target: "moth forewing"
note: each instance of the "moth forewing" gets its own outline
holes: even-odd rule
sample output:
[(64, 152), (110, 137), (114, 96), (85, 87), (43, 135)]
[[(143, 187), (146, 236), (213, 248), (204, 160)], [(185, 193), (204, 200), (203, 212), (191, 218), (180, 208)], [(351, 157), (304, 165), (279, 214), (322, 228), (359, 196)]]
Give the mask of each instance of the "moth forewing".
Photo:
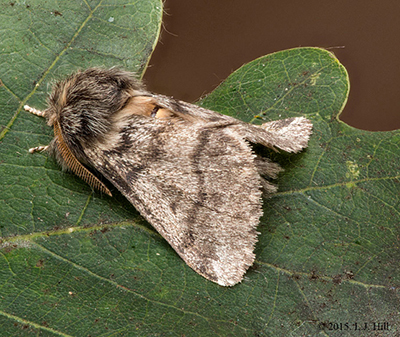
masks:
[[(28, 107), (28, 111), (47, 118), (49, 124), (54, 126), (55, 140), (50, 145), (49, 151), (54, 152), (61, 162), (93, 187), (111, 195), (106, 187), (83, 164), (90, 166), (107, 178), (138, 210), (171, 245), (187, 264), (202, 276), (223, 286), (232, 286), (241, 281), (245, 272), (254, 261), (254, 246), (257, 240), (256, 228), (262, 213), (261, 188), (267, 196), (273, 194), (277, 188), (268, 180), (275, 179), (281, 170), (280, 166), (266, 158), (255, 155), (248, 141), (291, 152), (297, 152), (307, 146), (312, 126), (310, 120), (300, 117), (271, 122), (258, 126), (248, 124), (228, 116), (162, 95), (152, 94), (130, 73), (114, 68), (108, 70), (93, 68), (73, 74), (55, 85), (48, 101), (48, 107), (44, 112)], [(43, 147), (38, 147), (29, 152), (39, 151)]]

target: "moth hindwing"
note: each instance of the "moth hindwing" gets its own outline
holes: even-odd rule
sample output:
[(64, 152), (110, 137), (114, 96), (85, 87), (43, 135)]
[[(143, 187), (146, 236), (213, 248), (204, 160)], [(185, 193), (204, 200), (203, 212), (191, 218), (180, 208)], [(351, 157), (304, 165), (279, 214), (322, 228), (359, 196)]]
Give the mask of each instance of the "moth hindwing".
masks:
[(258, 234), (256, 230), (262, 211), (262, 191), (268, 196), (277, 190), (269, 179), (275, 179), (281, 170), (279, 165), (254, 154), (249, 142), (289, 152), (298, 152), (307, 146), (312, 127), (310, 120), (299, 117), (270, 122), (258, 126), (249, 124), (225, 115), (165, 96), (150, 93), (132, 74), (115, 68), (109, 70), (92, 68), (84, 71), (79, 71), (56, 83), (49, 97), (47, 109), (42, 112), (26, 105), (26, 110), (46, 118), (49, 125), (53, 126), (55, 137), (48, 147), (41, 146), (31, 149), (30, 152), (46, 150), (55, 155), (62, 167), (69, 169), (95, 188), (111, 196), (110, 191), (86, 166), (96, 170), (113, 184), (171, 245), (189, 266), (202, 276), (223, 286), (232, 286), (241, 281), (245, 272), (255, 261), (254, 248)]

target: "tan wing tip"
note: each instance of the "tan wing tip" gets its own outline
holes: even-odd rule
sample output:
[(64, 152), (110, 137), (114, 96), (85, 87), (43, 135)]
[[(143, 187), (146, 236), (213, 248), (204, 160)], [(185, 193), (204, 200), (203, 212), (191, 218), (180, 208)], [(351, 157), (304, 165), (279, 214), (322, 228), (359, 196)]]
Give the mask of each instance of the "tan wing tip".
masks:
[(220, 285), (221, 286), (230, 287), (234, 286), (242, 281), (249, 268), (252, 266), (255, 260), (254, 247), (252, 247), (244, 256), (240, 254), (236, 256), (236, 260), (230, 261), (230, 263), (222, 263), (222, 265), (220, 261), (214, 261), (213, 271), (212, 275), (207, 275), (201, 274), (206, 278)]
[[(234, 263), (230, 264), (221, 263), (220, 261), (207, 261), (207, 268), (203, 268), (199, 265), (194, 264), (190, 261), (187, 260), (182, 256), (187, 265), (191, 268), (197, 273), (209, 281), (216, 283), (221, 286), (227, 287), (231, 287), (241, 282), (243, 279), (247, 271), (253, 263), (255, 259), (255, 254), (251, 252), (251, 257), (247, 257), (247, 261), (240, 260), (240, 262), (236, 261)], [(218, 266), (214, 265), (218, 263)]]
[(218, 277), (217, 281), (213, 281), (215, 282), (221, 286), (230, 287), (234, 286), (239, 283), (243, 281), (244, 276), (249, 268), (253, 263), (251, 265), (247, 265), (243, 266), (243, 269), (239, 270), (237, 270), (234, 274), (230, 274)]

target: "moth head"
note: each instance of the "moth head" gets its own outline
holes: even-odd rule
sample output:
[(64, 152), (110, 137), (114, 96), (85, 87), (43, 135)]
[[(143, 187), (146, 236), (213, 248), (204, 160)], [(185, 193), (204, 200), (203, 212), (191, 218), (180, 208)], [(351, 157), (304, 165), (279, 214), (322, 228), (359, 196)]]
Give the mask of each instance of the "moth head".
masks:
[(147, 93), (141, 83), (135, 79), (132, 73), (127, 72), (114, 68), (109, 69), (91, 68), (84, 71), (79, 71), (71, 75), (67, 78), (56, 83), (48, 99), (48, 107), (45, 112), (49, 125), (53, 126), (57, 123), (66, 142), (70, 148), (85, 146), (89, 145), (95, 140), (101, 139), (110, 129), (112, 122), (112, 116), (118, 111), (122, 109), (131, 96), (142, 95)]

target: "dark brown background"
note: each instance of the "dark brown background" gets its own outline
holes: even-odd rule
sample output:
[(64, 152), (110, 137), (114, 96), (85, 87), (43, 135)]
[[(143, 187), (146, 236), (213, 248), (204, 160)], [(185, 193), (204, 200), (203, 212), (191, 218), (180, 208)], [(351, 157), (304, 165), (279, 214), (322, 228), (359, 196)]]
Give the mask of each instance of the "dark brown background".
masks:
[(211, 91), (232, 72), (245, 63), (272, 52), (300, 46), (314, 46), (327, 48), (333, 51), (349, 72), (351, 87), (349, 100), (341, 116), (342, 120), (353, 126), (368, 130), (391, 130), (400, 128), (400, 96), (399, 87), (400, 77), (399, 55), (400, 43), (400, 1), (396, 0), (333, 1), (319, 0), (303, 1), (229, 0), (168, 0), (165, 4), (164, 27), (160, 41), (152, 57), (145, 78), (148, 88), (152, 91), (169, 95), (191, 102)]

